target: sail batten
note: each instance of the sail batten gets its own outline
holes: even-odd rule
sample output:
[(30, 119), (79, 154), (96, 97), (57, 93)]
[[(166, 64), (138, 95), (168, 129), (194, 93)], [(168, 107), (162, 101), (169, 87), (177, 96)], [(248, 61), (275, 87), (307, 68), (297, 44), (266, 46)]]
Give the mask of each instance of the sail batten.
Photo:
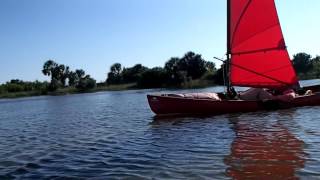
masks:
[(230, 64), (230, 81), (232, 85), (274, 88), (293, 85), (298, 83), (297, 77), (288, 54), (279, 21), (274, 0), (230, 0), (230, 19), (229, 32), (231, 32), (229, 40), (230, 46), (231, 61)]

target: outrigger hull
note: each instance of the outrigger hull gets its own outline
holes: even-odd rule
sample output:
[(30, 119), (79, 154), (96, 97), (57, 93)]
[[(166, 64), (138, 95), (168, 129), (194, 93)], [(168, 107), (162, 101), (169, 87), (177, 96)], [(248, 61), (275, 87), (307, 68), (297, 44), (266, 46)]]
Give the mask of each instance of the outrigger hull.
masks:
[(148, 100), (151, 110), (157, 115), (214, 115), (230, 113), (238, 113), (253, 112), (263, 110), (269, 110), (290, 108), (294, 107), (309, 106), (313, 106), (320, 105), (320, 93), (315, 93), (311, 95), (298, 96), (294, 100), (289, 102), (271, 101), (254, 101), (232, 100), (223, 100), (219, 101), (208, 99), (198, 99), (190, 98), (174, 97), (163, 95), (147, 95)]

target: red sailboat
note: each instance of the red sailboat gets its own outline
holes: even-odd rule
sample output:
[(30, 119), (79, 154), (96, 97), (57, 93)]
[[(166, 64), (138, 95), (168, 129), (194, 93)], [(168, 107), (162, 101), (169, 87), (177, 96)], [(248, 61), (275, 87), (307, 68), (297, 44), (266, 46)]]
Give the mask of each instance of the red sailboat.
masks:
[[(227, 0), (227, 59), (225, 62), (228, 80), (226, 84), (229, 91), (232, 86), (239, 86), (260, 88), (279, 89), (289, 87), (295, 87), (299, 84), (298, 79), (287, 51), (276, 9), (274, 0)], [(217, 114), (241, 112), (249, 112), (267, 109), (288, 108), (293, 107), (315, 105), (320, 105), (320, 93), (317, 93), (319, 87), (315, 86), (307, 88), (314, 91), (312, 94), (296, 96), (291, 102), (274, 101), (249, 100), (242, 100), (223, 98), (220, 93), (221, 100), (206, 98), (197, 98), (190, 96), (181, 96), (169, 94), (155, 95), (147, 95), (148, 100), (151, 110), (158, 115), (187, 114)]]

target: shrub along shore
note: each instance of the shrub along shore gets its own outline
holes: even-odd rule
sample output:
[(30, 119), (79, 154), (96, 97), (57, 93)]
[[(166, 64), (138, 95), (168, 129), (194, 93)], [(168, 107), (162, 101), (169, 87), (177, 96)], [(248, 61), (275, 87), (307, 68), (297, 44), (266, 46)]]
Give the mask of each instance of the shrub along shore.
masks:
[[(4, 92), (0, 93), (0, 99), (13, 98), (27, 97), (36, 96), (56, 96), (72, 94), (89, 93), (99, 92), (104, 91), (116, 91), (131, 90), (146, 89), (144, 88), (139, 88), (136, 83), (119, 84), (113, 85), (107, 85), (103, 83), (102, 84), (98, 83), (97, 86), (91, 89), (85, 90), (78, 90), (77, 88), (73, 87), (58, 88), (57, 90), (53, 91), (44, 91), (34, 90), (28, 91), (8, 92)], [(176, 87), (170, 86), (172, 87), (165, 87), (168, 88), (179, 88), (183, 89), (198, 88), (202, 88), (216, 85), (209, 81), (205, 80), (193, 80), (182, 86)]]
[[(0, 98), (13, 98), (30, 96), (51, 95), (60, 95), (95, 92), (102, 91), (113, 91), (134, 89), (157, 88), (199, 88), (223, 84), (223, 77), (227, 75), (223, 71), (224, 65), (217, 69), (214, 63), (203, 59), (201, 55), (193, 52), (188, 52), (181, 57), (173, 57), (168, 60), (163, 67), (158, 67), (150, 68), (146, 67), (141, 64), (137, 64), (132, 67), (124, 67), (119, 63), (114, 63), (110, 68), (105, 82), (96, 83), (96, 81), (82, 69), (77, 69), (73, 71), (66, 65), (56, 63), (55, 61), (49, 60), (44, 63), (42, 71), (43, 75), (50, 77), (50, 82), (45, 81), (43, 82), (38, 81), (30, 82), (17, 79), (13, 79), (5, 83), (0, 85)], [(320, 78), (320, 56), (313, 57), (305, 53), (299, 53), (294, 55), (292, 61), (295, 69), (300, 79), (311, 79)]]

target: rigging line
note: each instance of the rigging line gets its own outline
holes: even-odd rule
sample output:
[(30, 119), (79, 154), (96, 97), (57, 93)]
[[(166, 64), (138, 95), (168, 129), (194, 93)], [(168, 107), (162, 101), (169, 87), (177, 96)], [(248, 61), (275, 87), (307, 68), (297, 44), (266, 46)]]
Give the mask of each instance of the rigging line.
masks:
[[(230, 64), (234, 66), (239, 68), (248, 72), (254, 73), (254, 74), (267, 78), (272, 80), (278, 82), (287, 86), (291, 86), (291, 85), (287, 83), (282, 81), (266, 75), (260, 73), (247, 68), (243, 67), (239, 65), (237, 65), (233, 63), (230, 62)], [(214, 57), (216, 59), (224, 62), (224, 60)]]

